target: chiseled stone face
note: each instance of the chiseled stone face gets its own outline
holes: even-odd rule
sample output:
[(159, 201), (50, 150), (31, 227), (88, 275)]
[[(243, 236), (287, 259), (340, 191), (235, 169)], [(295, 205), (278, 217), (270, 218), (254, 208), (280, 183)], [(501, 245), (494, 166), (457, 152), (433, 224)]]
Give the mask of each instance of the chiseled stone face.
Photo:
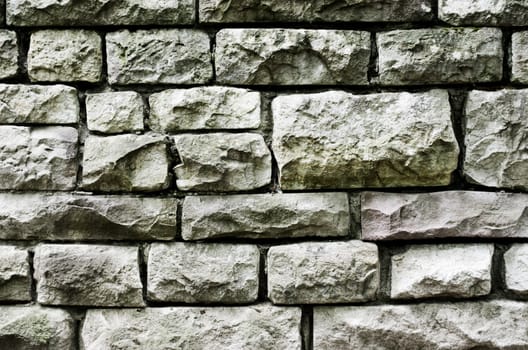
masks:
[[(0, 301), (27, 301), (31, 300), (31, 290), (30, 271), (28, 259), (28, 253), (26, 249), (9, 245), (0, 245)], [(2, 311), (0, 307), (0, 314)]]
[(528, 83), (528, 31), (523, 31), (519, 32), (512, 33), (511, 43), (512, 59), (511, 66), (512, 64), (512, 71), (511, 80), (514, 82), (521, 83), (525, 84)]
[(118, 91), (111, 92), (92, 94), (87, 95), (86, 100), (87, 125), (89, 130), (105, 133), (115, 133), (139, 131), (144, 129), (143, 121), (144, 115), (144, 109), (142, 97), (139, 93), (131, 91)]
[(504, 255), (505, 278), (506, 288), (514, 293), (525, 296), (528, 296), (528, 244), (513, 244)]
[(477, 0), (439, 0), (438, 11), (439, 19), (453, 25), (498, 26), (524, 26), (528, 21), (528, 3), (523, 0), (509, 0), (499, 1)]
[(15, 76), (18, 72), (18, 44), (17, 39), (16, 32), (8, 30), (0, 30), (0, 79), (9, 78)]

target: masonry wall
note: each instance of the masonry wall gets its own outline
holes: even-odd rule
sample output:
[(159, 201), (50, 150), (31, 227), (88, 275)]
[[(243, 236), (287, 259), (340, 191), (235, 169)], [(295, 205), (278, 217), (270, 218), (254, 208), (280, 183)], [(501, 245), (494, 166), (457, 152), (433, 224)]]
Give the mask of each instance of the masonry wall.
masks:
[(135, 349), (528, 349), (528, 13), (528, 4), (522, 0), (313, 0), (152, 0), (7, 0), (2, 6), (0, 49), (0, 349), (118, 350)]

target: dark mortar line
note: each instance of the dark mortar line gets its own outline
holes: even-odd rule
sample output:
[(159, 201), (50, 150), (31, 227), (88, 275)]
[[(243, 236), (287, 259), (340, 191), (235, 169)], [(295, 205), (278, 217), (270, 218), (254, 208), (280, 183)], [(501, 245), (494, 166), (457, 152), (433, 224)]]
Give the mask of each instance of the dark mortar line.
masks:
[(36, 292), (37, 283), (35, 277), (35, 273), (34, 260), (35, 252), (33, 248), (29, 248), (31, 249), (28, 249), (28, 257), (30, 285), (30, 289), (31, 301), (33, 302), (37, 302), (37, 290)]
[(108, 67), (107, 63), (108, 61), (107, 56), (106, 37), (106, 33), (102, 32), (98, 32), (99, 37), (100, 35), (101, 41), (101, 50), (102, 58), (101, 77), (101, 81), (106, 83), (108, 80)]
[(216, 72), (217, 71), (216, 66), (216, 37), (217, 31), (213, 31), (215, 32), (208, 32), (208, 33), (210, 37), (210, 51), (212, 72), (212, 76), (210, 82), (215, 82), (217, 81), (217, 77)]
[(313, 308), (308, 305), (301, 305), (301, 319), (300, 330), (302, 341), (302, 350), (314, 350), (314, 331), (313, 324), (314, 326), (313, 315)]
[(349, 229), (349, 234), (347, 237), (352, 240), (356, 240), (360, 239), (361, 235), (361, 197), (359, 192), (347, 192), (349, 208), (349, 218), (350, 222)]
[(143, 301), (146, 303), (148, 299), (148, 295), (147, 291), (148, 285), (147, 286), (148, 280), (148, 254), (150, 246), (142, 242), (138, 247), (138, 267), (140, 276), (140, 280), (142, 285), (142, 293)]
[(465, 144), (464, 140), (465, 134), (465, 108), (468, 92), (463, 90), (449, 90), (449, 101), (451, 109), (451, 115), (450, 115), (454, 133), (459, 147), (459, 153), (457, 165), (457, 169), (453, 173), (453, 186), (456, 188), (462, 188), (466, 187), (464, 177), (463, 168), (464, 170), (465, 148)]
[(176, 212), (176, 230), (175, 235), (172, 241), (183, 241), (182, 235), (183, 233), (182, 225), (183, 211), (183, 200), (179, 200), (177, 201)]
[(198, 29), (200, 28), (199, 11), (199, 4), (200, 0), (194, 0), (193, 3), (194, 18), (193, 23), (193, 27), (194, 29)]
[(257, 301), (267, 301), (268, 289), (267, 280), (268, 282), (267, 269), (267, 262), (268, 264), (267, 257), (268, 252), (270, 245), (263, 245), (259, 244), (257, 246), (259, 250), (259, 272), (258, 279), (259, 283), (258, 288), (258, 296)]
[(511, 54), (512, 46), (512, 32), (513, 32), (512, 28), (502, 28), (502, 37), (503, 59), (503, 71), (502, 82), (505, 84), (509, 84), (511, 79), (512, 71), (512, 58)]
[(528, 194), (528, 191), (524, 190), (507, 188), (501, 188), (487, 187), (475, 184), (465, 182), (461, 188), (459, 184), (453, 184), (442, 186), (436, 186), (432, 187), (428, 186), (420, 187), (396, 187), (374, 188), (365, 187), (352, 189), (343, 189), (335, 188), (319, 189), (291, 190), (282, 188), (283, 193), (307, 193), (305, 192), (314, 193), (337, 192), (348, 192), (354, 190), (358, 190), (362, 192), (398, 193), (405, 194), (423, 194), (439, 192), (454, 191), (470, 191), (496, 193), (499, 192), (503, 193), (522, 194)]
[(378, 52), (376, 34), (375, 32), (370, 32), (370, 38), (371, 48), (369, 60), (367, 73), (367, 77), (369, 84), (376, 87), (379, 85), (378, 80), (379, 73), (378, 60)]
[(83, 165), (84, 149), (84, 145), (85, 139), (87, 135), (87, 123), (86, 100), (86, 94), (83, 92), (78, 90), (77, 94), (79, 103), (79, 120), (77, 129), (78, 131), (77, 154), (76, 156), (77, 168), (76, 178), (75, 185), (75, 191), (79, 190), (82, 186)]
[(440, 20), (439, 15), (439, 6), (438, 1), (440, 0), (431, 0), (431, 6), (432, 18), (432, 22), (433, 22), (438, 25), (444, 25), (449, 26), (449, 24)]
[(376, 294), (376, 301), (382, 302), (390, 300), (391, 278), (391, 257), (394, 253), (392, 248), (390, 247), (378, 245), (379, 257), (379, 275), (380, 277), (379, 282), (379, 286), (378, 290)]
[(143, 106), (143, 122), (144, 132), (147, 132), (152, 131), (150, 123), (150, 117), (151, 111), (150, 100), (149, 102), (150, 95), (149, 95), (135, 91), (136, 92), (140, 94), (142, 100)]
[(492, 258), (491, 277), (491, 293), (499, 297), (505, 298), (509, 298), (507, 291), (506, 293), (505, 276), (504, 261), (503, 259), (505, 251), (509, 249), (511, 245), (502, 244), (494, 243), (494, 253)]
[(162, 135), (168, 136), (183, 135), (181, 134), (188, 135), (206, 135), (219, 133), (238, 134), (247, 133), (260, 134), (265, 137), (264, 131), (258, 128), (250, 129), (251, 128), (239, 129), (224, 129), (219, 128), (215, 129), (205, 129), (187, 130), (183, 130), (166, 132), (152, 131), (155, 133)]
[(28, 77), (27, 60), (29, 48), (30, 40), (30, 34), (23, 31), (16, 30), (18, 53), (17, 63), (18, 65), (17, 71), (17, 75), (9, 79), (3, 79), (1, 83), (7, 83), (13, 79), (13, 84), (14, 83), (21, 84), (19, 83), (31, 84)]
[(74, 321), (74, 338), (73, 342), (76, 350), (80, 350), (83, 349), (82, 338), (82, 334), (83, 319), (75, 318)]
[(364, 240), (366, 242), (374, 243), (380, 247), (390, 249), (390, 251), (397, 251), (402, 247), (407, 248), (408, 246), (427, 245), (456, 244), (456, 245), (477, 244), (493, 244), (510, 245), (516, 243), (528, 243), (528, 238), (516, 238), (512, 237), (508, 238), (501, 238), (495, 237), (491, 238), (475, 237), (439, 237), (441, 238), (422, 239), (408, 240), (410, 239), (394, 240), (382, 240), (378, 241)]

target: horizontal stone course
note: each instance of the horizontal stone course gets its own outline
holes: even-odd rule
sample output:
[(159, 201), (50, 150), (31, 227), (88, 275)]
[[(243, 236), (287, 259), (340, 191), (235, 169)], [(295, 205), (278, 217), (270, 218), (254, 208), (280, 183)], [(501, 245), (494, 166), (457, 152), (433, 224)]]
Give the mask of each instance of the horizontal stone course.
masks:
[(28, 251), (23, 248), (10, 245), (0, 245), (0, 301), (27, 301), (31, 300), (31, 281), (30, 272)]
[(483, 0), (439, 0), (438, 13), (439, 19), (453, 25), (497, 26), (525, 26), (528, 22), (528, 5), (525, 1), (521, 0), (491, 1)]

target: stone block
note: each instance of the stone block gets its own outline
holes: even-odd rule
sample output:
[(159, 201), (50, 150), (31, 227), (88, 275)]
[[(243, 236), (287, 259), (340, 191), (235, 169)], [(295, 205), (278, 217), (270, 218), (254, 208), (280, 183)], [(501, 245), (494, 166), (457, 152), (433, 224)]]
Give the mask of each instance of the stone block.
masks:
[(86, 98), (87, 125), (89, 130), (109, 134), (116, 133), (140, 131), (144, 130), (144, 107), (142, 98), (139, 93), (131, 91), (118, 91), (116, 92), (110, 92), (93, 94), (89, 94)]

